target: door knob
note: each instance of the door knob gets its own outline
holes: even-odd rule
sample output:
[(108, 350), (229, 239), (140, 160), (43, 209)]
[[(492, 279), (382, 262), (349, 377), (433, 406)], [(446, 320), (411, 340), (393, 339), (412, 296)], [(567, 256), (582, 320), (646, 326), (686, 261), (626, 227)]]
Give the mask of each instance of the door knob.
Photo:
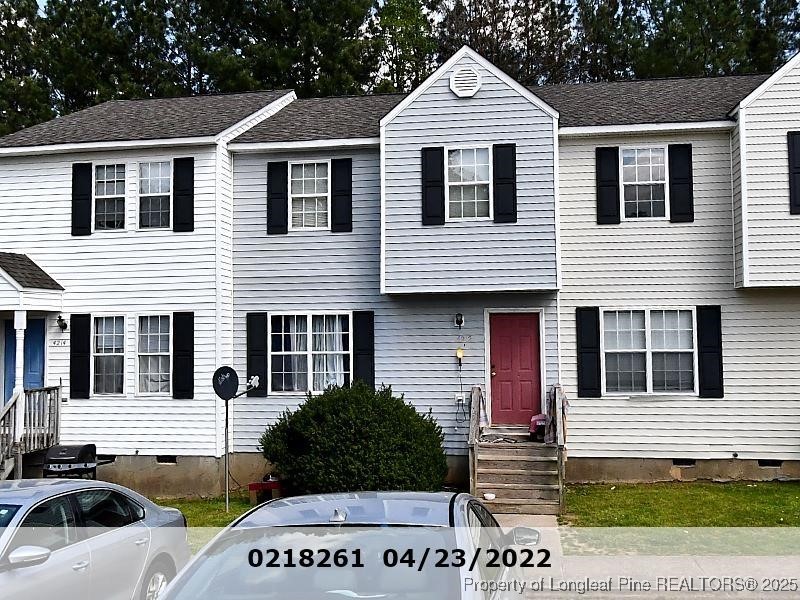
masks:
[(491, 369), (490, 373), (491, 377), (495, 377), (497, 373), (496, 374), (495, 366), (493, 365), (491, 365)]

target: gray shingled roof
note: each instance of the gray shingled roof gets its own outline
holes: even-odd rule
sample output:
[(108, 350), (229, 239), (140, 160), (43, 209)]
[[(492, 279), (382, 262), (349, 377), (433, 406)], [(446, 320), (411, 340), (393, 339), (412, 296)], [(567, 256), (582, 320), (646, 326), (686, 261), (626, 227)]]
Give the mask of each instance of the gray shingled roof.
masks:
[(326, 139), (379, 137), (379, 120), (394, 108), (406, 96), (403, 94), (382, 94), (376, 95), (317, 98), (296, 100), (268, 119), (236, 138), (235, 142), (269, 142), (304, 141)]
[(592, 126), (679, 122), (693, 122), (729, 119), (728, 112), (752, 91), (767, 79), (770, 75), (745, 75), (707, 78), (676, 78), (597, 83), (551, 85), (530, 88), (532, 92), (556, 109), (560, 115), (559, 126)]
[(24, 254), (0, 252), (0, 268), (18, 283), (21, 287), (54, 290), (63, 290), (64, 288), (37, 265), (34, 261)]
[(0, 147), (10, 147), (114, 141), (126, 141), (214, 136), (284, 95), (288, 90), (171, 98), (161, 98), (138, 100), (114, 100), (13, 133), (0, 139)]

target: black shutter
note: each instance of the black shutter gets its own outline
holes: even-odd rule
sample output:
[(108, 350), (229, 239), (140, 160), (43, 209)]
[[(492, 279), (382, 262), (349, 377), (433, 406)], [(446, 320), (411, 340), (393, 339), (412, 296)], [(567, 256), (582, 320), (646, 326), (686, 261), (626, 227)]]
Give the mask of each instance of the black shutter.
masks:
[(71, 234), (75, 236), (91, 235), (92, 201), (92, 163), (74, 163), (72, 167), (72, 213)]
[(601, 364), (599, 314), (599, 308), (595, 307), (576, 308), (577, 363), (578, 387), (578, 397), (601, 397)]
[(596, 152), (596, 207), (598, 224), (620, 224), (620, 219), (619, 156), (618, 147), (597, 147)]
[(183, 158), (175, 158), (173, 162), (174, 169), (173, 178), (174, 193), (173, 198), (173, 232), (194, 232), (194, 157), (185, 157)]
[(800, 213), (800, 132), (788, 132), (789, 177), (790, 214), (796, 215)]
[(173, 399), (193, 399), (194, 395), (194, 312), (175, 312), (173, 316), (173, 371), (172, 375), (173, 393)]
[(246, 317), (247, 336), (246, 340), (247, 366), (246, 380), (255, 375), (259, 377), (259, 386), (247, 392), (248, 397), (267, 397), (267, 376), (268, 346), (267, 313), (248, 313)]
[(267, 234), (288, 234), (288, 161), (269, 162), (267, 166)]
[(353, 315), (353, 353), (354, 357), (353, 380), (361, 380), (371, 387), (375, 386), (374, 331), (374, 311), (355, 311)]
[(352, 232), (352, 159), (346, 158), (344, 159), (335, 159), (331, 161), (331, 189), (332, 193), (331, 202), (331, 232)]
[(699, 396), (705, 398), (720, 398), (724, 397), (722, 343), (721, 306), (698, 306), (697, 309), (699, 389)]
[(444, 159), (444, 148), (440, 147), (422, 148), (422, 225), (444, 225), (445, 219)]
[(694, 222), (693, 191), (692, 156), (692, 144), (675, 144), (668, 147), (670, 221), (683, 223)]
[(90, 369), (91, 349), (90, 345), (91, 315), (87, 314), (72, 314), (70, 318), (70, 397), (74, 399), (87, 399), (90, 395)]
[(516, 170), (515, 144), (499, 144), (493, 146), (493, 190), (494, 212), (494, 222), (501, 223), (515, 223), (517, 219)]

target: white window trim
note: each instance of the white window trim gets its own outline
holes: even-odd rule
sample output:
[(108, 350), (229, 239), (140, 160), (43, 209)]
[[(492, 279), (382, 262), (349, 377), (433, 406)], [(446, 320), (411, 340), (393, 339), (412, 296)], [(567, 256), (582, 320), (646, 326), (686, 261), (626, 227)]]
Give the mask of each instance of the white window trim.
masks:
[[(493, 148), (494, 144), (476, 144), (472, 145), (457, 145), (444, 147), (444, 178), (445, 200), (445, 222), (452, 222), (456, 223), (463, 222), (492, 221), (494, 217), (493, 212)], [(489, 196), (489, 215), (486, 217), (450, 217), (450, 206), (449, 189), (450, 185), (449, 176), (449, 151), (456, 150), (476, 150), (479, 149), (487, 149), (489, 154), (489, 176), (488, 180)], [(476, 181), (463, 184), (465, 185), (479, 185), (485, 182)], [(452, 185), (461, 185), (460, 181)]]
[[(128, 165), (125, 161), (120, 162), (114, 161), (100, 161), (96, 162), (92, 162), (92, 182), (91, 233), (96, 233), (101, 234), (124, 231), (128, 229), (127, 225), (128, 213), (127, 199), (128, 173)], [(96, 229), (96, 199), (117, 198), (120, 196), (97, 196), (96, 191), (96, 168), (99, 166), (120, 165), (124, 165), (124, 173), (125, 191), (122, 197), (124, 210), (123, 227), (116, 229)]]
[[(288, 205), (287, 209), (288, 221), (288, 231), (300, 231), (304, 232), (313, 231), (331, 231), (332, 180), (331, 159), (323, 159), (321, 160), (313, 160), (289, 161), (288, 165), (287, 184), (287, 199)], [(327, 218), (328, 224), (324, 227), (293, 227), (292, 222), (292, 210), (293, 198), (298, 198), (319, 197), (321, 194), (316, 193), (312, 194), (292, 194), (291, 187), (292, 179), (291, 174), (293, 165), (306, 165), (308, 164), (326, 164), (328, 173), (327, 198)]]
[[(134, 365), (135, 378), (134, 387), (136, 396), (147, 397), (159, 397), (172, 396), (172, 379), (174, 366), (173, 349), (173, 331), (174, 321), (172, 313), (138, 313), (134, 315), (136, 322), (136, 332), (134, 352), (135, 356), (135, 367)], [(139, 389), (139, 356), (162, 356), (162, 353), (139, 353), (140, 317), (167, 317), (169, 320), (169, 350), (170, 366), (169, 389), (167, 392), (144, 392)]]
[[(699, 396), (698, 347), (696, 306), (658, 306), (645, 308), (640, 306), (628, 307), (611, 306), (609, 307), (600, 307), (599, 312), (601, 367), (601, 386), (602, 396), (620, 398), (650, 396)], [(690, 391), (654, 391), (652, 377), (652, 357), (651, 328), (650, 315), (652, 311), (690, 311), (692, 315), (693, 337), (693, 349), (694, 389)], [(639, 392), (608, 392), (606, 388), (606, 353), (604, 337), (604, 313), (617, 311), (645, 311), (645, 326), (646, 346), (644, 350), (633, 350), (629, 352), (645, 352), (646, 358), (646, 371), (647, 391)], [(655, 350), (655, 352), (673, 352), (673, 350)], [(688, 350), (674, 350), (674, 352), (688, 352)], [(628, 352), (626, 349), (618, 352)]]
[[(267, 372), (267, 396), (305, 396), (309, 393), (314, 394), (321, 394), (325, 390), (313, 390), (313, 370), (312, 331), (312, 316), (348, 316), (349, 351), (345, 354), (349, 356), (350, 362), (350, 381), (353, 382), (354, 359), (353, 341), (353, 311), (295, 311), (289, 310), (287, 311), (272, 311), (267, 314), (267, 353), (268, 357)], [(303, 352), (280, 352), (281, 356), (294, 354), (307, 356), (308, 363), (307, 370), (307, 385), (308, 391), (272, 391), (272, 359), (273, 352), (271, 348), (272, 316), (304, 316), (307, 320), (307, 349)]]
[[(667, 144), (653, 144), (643, 143), (643, 144), (620, 146), (618, 150), (618, 166), (620, 189), (619, 193), (620, 211), (620, 218), (622, 222), (663, 221), (670, 221), (670, 207), (669, 184), (670, 180), (669, 165), (669, 149)], [(643, 149), (663, 149), (665, 160), (664, 166), (665, 170), (665, 177), (664, 181), (665, 191), (665, 215), (662, 217), (626, 217), (625, 212), (625, 206), (624, 193), (626, 185), (638, 185), (659, 184), (662, 182), (654, 181), (631, 183), (625, 184), (623, 177), (623, 151), (628, 150), (640, 150)]]
[[(90, 342), (90, 398), (120, 398), (126, 396), (128, 387), (127, 378), (128, 352), (127, 319), (127, 315), (123, 314), (110, 312), (104, 313), (91, 313)], [(121, 317), (123, 321), (123, 388), (121, 393), (97, 393), (95, 390), (95, 356), (98, 356), (95, 350), (95, 319), (106, 317)], [(106, 356), (119, 354), (103, 354)]]
[[(174, 206), (174, 158), (164, 160), (144, 160), (136, 162), (136, 231), (159, 231), (172, 230), (173, 226)], [(170, 209), (169, 218), (169, 225), (162, 227), (142, 227), (140, 221), (141, 197), (151, 197), (162, 196), (165, 194), (142, 194), (140, 190), (141, 183), (140, 168), (142, 164), (160, 163), (167, 162), (170, 164), (170, 182), (169, 205)]]

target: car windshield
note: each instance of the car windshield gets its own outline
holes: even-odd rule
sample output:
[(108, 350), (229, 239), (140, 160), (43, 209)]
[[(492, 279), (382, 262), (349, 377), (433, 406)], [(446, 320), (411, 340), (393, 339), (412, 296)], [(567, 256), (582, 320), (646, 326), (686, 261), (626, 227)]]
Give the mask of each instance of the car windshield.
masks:
[(7, 527), (13, 518), (15, 514), (20, 510), (20, 505), (0, 504), (0, 528)]
[[(175, 583), (163, 600), (292, 600), (371, 598), (385, 600), (447, 600), (460, 597), (460, 569), (436, 567), (435, 548), (457, 548), (453, 528), (359, 526), (338, 528), (282, 527), (231, 530), (218, 539)], [(412, 567), (401, 559), (407, 551), (418, 562), (426, 548), (431, 549), (428, 561), (422, 569), (418, 563)]]

